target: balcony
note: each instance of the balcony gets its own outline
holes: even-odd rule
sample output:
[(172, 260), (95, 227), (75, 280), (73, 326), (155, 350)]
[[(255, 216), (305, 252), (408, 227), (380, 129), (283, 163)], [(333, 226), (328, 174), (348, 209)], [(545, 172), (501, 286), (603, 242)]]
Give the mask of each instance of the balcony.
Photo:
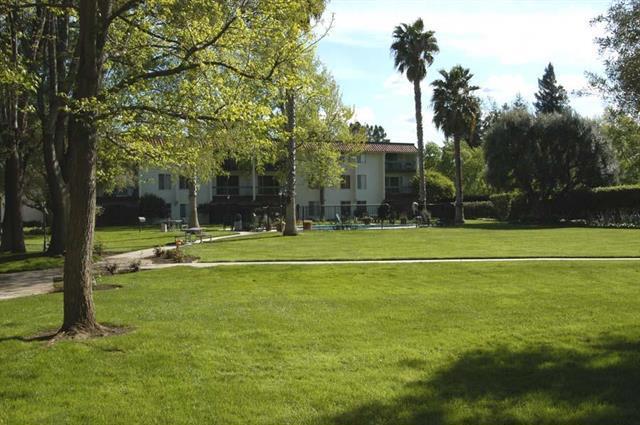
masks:
[[(253, 196), (253, 186), (213, 186), (213, 196), (246, 196), (250, 197)], [(256, 196), (278, 196), (283, 189), (279, 186), (256, 186)]]
[(385, 161), (385, 172), (416, 172), (416, 163), (413, 161)]
[(405, 185), (401, 186), (389, 186), (385, 187), (385, 196), (394, 195), (403, 195), (412, 194), (414, 191), (413, 187), (409, 185)]

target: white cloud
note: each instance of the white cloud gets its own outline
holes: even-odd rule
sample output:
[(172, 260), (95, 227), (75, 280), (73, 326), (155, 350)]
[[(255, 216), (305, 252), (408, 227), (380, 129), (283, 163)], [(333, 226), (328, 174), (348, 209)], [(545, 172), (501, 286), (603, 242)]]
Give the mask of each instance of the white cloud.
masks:
[(504, 74), (500, 75), (493, 75), (478, 84), (481, 88), (479, 91), (479, 95), (484, 98), (488, 98), (493, 100), (499, 104), (512, 101), (518, 93), (525, 97), (525, 99), (532, 97), (537, 88), (536, 84), (525, 79), (522, 75), (516, 74)]
[(391, 74), (384, 80), (383, 86), (385, 93), (394, 95), (399, 96), (412, 96), (413, 92), (412, 83), (408, 81), (406, 77), (398, 72)]
[(380, 1), (364, 3), (359, 1), (337, 2), (329, 4), (329, 9), (334, 12), (334, 24), (326, 41), (358, 47), (389, 47), (393, 28), (401, 22), (412, 22), (418, 16), (423, 16), (427, 28), (435, 30), (441, 49), (454, 49), (471, 57), (496, 59), (502, 64), (521, 64), (571, 61), (590, 65), (598, 63), (597, 49), (592, 40), (600, 31), (589, 23), (595, 14), (593, 10), (578, 3), (569, 4), (571, 7), (549, 7), (532, 11), (524, 7), (505, 11), (500, 6), (504, 3), (496, 3), (494, 8), (487, 7), (481, 11), (471, 8), (464, 8), (464, 4), (453, 5), (445, 3), (445, 7), (426, 7), (432, 3), (423, 3), (396, 1), (390, 8), (389, 3)]
[(367, 106), (363, 107), (355, 107), (355, 111), (354, 115), (351, 120), (352, 122), (357, 121), (363, 124), (367, 123), (368, 124), (375, 124), (375, 114), (372, 108)]

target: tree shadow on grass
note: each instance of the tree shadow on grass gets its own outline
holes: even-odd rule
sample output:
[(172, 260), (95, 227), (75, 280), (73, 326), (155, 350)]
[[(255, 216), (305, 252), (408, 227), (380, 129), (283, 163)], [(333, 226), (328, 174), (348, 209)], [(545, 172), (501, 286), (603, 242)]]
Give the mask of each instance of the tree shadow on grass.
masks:
[(451, 425), (455, 424), (496, 425), (504, 424), (515, 425), (535, 424), (546, 425), (590, 424), (607, 425), (628, 425), (640, 423), (640, 343), (619, 339), (606, 339), (578, 350), (543, 346), (535, 346), (515, 350), (505, 347), (489, 350), (472, 351), (464, 354), (449, 367), (426, 379), (413, 382), (406, 386), (399, 398), (368, 403), (330, 418), (322, 423), (344, 424)]

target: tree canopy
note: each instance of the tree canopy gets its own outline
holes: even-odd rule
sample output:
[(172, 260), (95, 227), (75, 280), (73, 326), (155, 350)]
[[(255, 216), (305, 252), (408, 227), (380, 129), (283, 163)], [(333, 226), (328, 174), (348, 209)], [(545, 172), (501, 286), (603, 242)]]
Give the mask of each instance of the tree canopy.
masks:
[(547, 114), (533, 115), (522, 109), (515, 108), (502, 113), (486, 134), (484, 146), (487, 166), (487, 180), (496, 189), (504, 191), (518, 190), (525, 194), (532, 206), (577, 188), (601, 186), (614, 182), (617, 170), (615, 161), (610, 147), (600, 134), (596, 124), (570, 111), (559, 114)]
[(615, 0), (606, 13), (596, 18), (593, 23), (603, 24), (606, 32), (603, 36), (596, 39), (604, 62), (605, 76), (590, 74), (592, 85), (598, 89), (605, 97), (622, 110), (633, 115), (637, 118), (640, 114), (640, 0)]

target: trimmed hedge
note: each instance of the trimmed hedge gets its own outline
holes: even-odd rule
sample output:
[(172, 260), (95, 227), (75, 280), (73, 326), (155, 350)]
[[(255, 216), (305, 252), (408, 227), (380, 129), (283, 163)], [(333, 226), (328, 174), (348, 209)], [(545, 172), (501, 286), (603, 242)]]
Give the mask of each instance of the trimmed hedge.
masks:
[(453, 203), (445, 202), (447, 203), (429, 204), (427, 205), (427, 209), (431, 215), (432, 219), (438, 219), (446, 223), (453, 223), (455, 216), (455, 209)]
[(471, 219), (482, 218), (497, 218), (497, 213), (493, 203), (490, 201), (477, 201), (475, 202), (464, 202), (464, 214), (465, 218)]
[(518, 193), (513, 192), (509, 193), (505, 193), (495, 194), (490, 196), (490, 201), (493, 205), (496, 216), (499, 220), (505, 221), (511, 219), (511, 210), (513, 201), (516, 197)]
[(636, 226), (637, 218), (640, 213), (640, 185), (628, 185), (575, 190), (559, 196), (552, 200), (531, 206), (525, 197), (516, 193), (508, 193), (492, 195), (491, 199), (499, 219), (505, 220), (542, 222), (568, 220), (584, 220), (587, 224), (613, 226)]

